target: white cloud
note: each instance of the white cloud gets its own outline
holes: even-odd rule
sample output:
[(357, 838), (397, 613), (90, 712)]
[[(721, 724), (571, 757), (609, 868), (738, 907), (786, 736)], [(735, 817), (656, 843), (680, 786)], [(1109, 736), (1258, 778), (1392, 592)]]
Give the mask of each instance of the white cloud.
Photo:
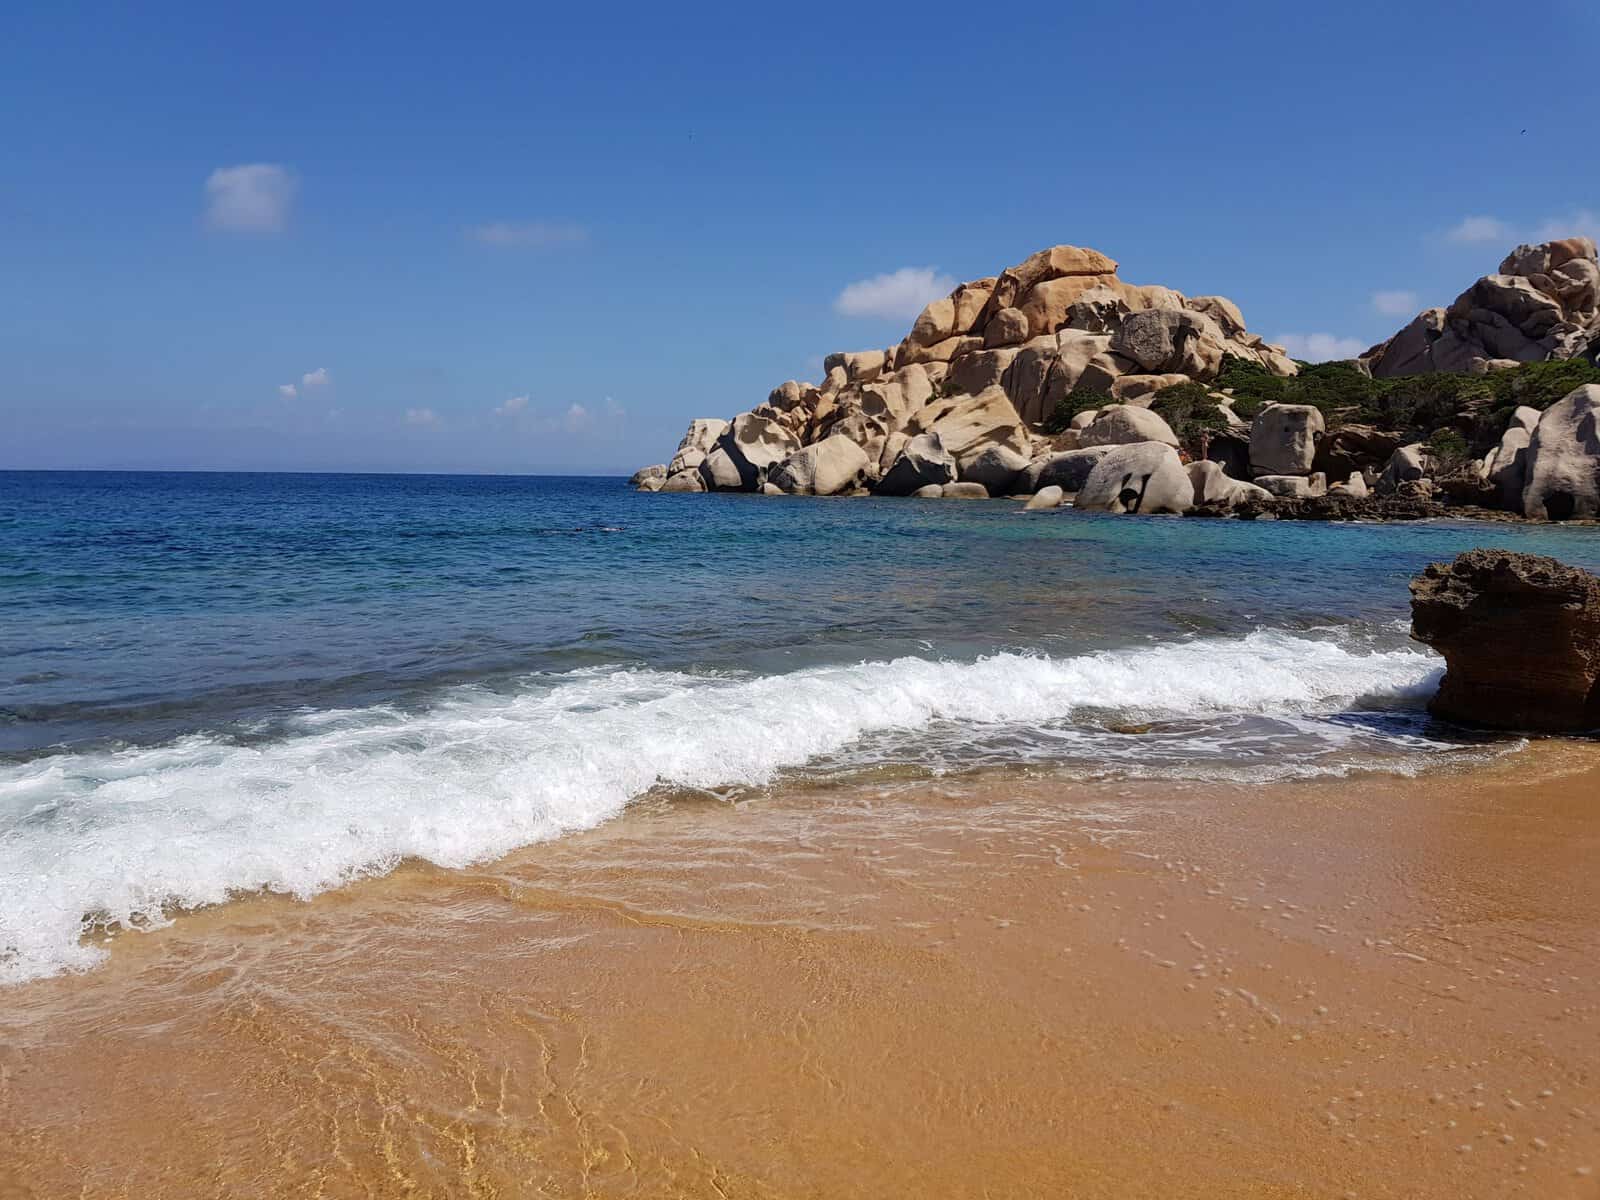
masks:
[(1408, 290), (1383, 290), (1373, 293), (1371, 300), (1372, 306), (1379, 313), (1391, 316), (1413, 316), (1418, 310), (1418, 294)]
[(567, 410), (562, 420), (562, 425), (566, 432), (573, 434), (583, 432), (590, 428), (593, 422), (593, 415), (581, 404), (574, 402)]
[(414, 407), (406, 410), (404, 417), (404, 423), (411, 426), (430, 427), (437, 425), (439, 420), (438, 416), (434, 410), (425, 407), (419, 408)]
[(332, 380), (326, 367), (320, 367), (306, 373), (301, 377), (300, 385), (305, 388), (313, 388), (328, 385)]
[(588, 231), (578, 224), (563, 222), (509, 222), (499, 221), (472, 227), (465, 232), (468, 238), (481, 244), (499, 247), (517, 247), (543, 249), (580, 244), (587, 240)]
[(275, 164), (249, 164), (215, 169), (209, 176), (204, 187), (206, 201), (205, 222), (209, 229), (227, 232), (260, 233), (279, 233), (286, 228), (297, 185), (296, 177), (288, 168)]
[(298, 393), (296, 385), (292, 383), (286, 384), (278, 385), (278, 390), (279, 394), (282, 398), (289, 399), (296, 397)]
[(835, 310), (844, 315), (890, 319), (914, 319), (928, 303), (944, 296), (954, 289), (956, 282), (951, 276), (937, 273), (934, 267), (906, 267), (889, 273), (850, 283), (840, 293), (834, 303)]
[(1505, 242), (1515, 240), (1515, 234), (1506, 222), (1491, 216), (1466, 216), (1445, 234), (1450, 241), (1466, 243)]
[(513, 416), (522, 411), (527, 407), (529, 400), (528, 395), (512, 396), (492, 410), (494, 415), (501, 417)]
[(1532, 241), (1539, 242), (1561, 239), (1574, 236), (1585, 236), (1600, 241), (1600, 214), (1593, 210), (1581, 209), (1563, 217), (1546, 219), (1532, 235)]
[(1356, 357), (1368, 347), (1358, 339), (1319, 332), (1306, 334), (1292, 333), (1281, 334), (1273, 340), (1285, 347), (1290, 357), (1309, 362), (1337, 361)]

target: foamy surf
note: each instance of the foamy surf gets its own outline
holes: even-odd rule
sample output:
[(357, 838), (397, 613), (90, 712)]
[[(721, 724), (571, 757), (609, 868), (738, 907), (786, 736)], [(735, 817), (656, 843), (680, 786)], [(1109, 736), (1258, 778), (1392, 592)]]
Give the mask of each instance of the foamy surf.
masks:
[(767, 784), (778, 772), (838, 754), (865, 738), (924, 733), (940, 723), (1013, 732), (1102, 711), (1139, 719), (1203, 719), (1243, 713), (1298, 717), (1336, 712), (1358, 702), (1407, 703), (1431, 690), (1439, 660), (1414, 649), (1362, 652), (1336, 642), (1263, 630), (1240, 639), (1195, 641), (1065, 659), (1002, 653), (970, 663), (907, 658), (757, 677), (717, 677), (642, 670), (589, 671), (536, 680), (513, 696), (463, 689), (418, 714), (381, 707), (306, 714), (288, 737), (258, 746), (194, 736), (155, 748), (64, 754), (0, 768), (0, 982), (13, 983), (94, 965), (104, 951), (81, 941), (92, 928), (149, 928), (177, 909), (222, 903), (232, 895), (267, 889), (306, 898), (414, 857), (455, 868), (601, 822), (653, 787), (707, 788)]

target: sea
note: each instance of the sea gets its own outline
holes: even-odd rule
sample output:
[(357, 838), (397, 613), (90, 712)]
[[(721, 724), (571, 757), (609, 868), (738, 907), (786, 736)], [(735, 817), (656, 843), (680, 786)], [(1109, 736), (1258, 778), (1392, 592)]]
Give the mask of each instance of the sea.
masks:
[(195, 909), (266, 891), (308, 898), (416, 860), (455, 869), (600, 825), (643, 797), (689, 792), (728, 804), (769, 789), (1022, 771), (1071, 779), (1194, 779), (1237, 784), (1464, 770), (1524, 743), (1453, 727), (1425, 713), (1442, 661), (1409, 638), (1407, 581), (1426, 564), (1481, 545), (1513, 548), (1600, 570), (1600, 538), (1590, 529), (1439, 521), (1392, 525), (1150, 518), (1024, 510), (1015, 502), (637, 494), (618, 478), (298, 474), (0, 472), (0, 985), (93, 968), (106, 954), (106, 934), (155, 929)]

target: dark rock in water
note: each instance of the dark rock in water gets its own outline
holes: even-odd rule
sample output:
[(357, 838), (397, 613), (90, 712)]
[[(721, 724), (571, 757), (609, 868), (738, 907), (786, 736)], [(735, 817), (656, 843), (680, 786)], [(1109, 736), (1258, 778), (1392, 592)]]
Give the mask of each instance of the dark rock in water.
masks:
[(1452, 564), (1431, 563), (1411, 584), (1414, 638), (1437, 649), (1446, 659), (1447, 671), (1429, 711), (1464, 724), (1552, 732), (1577, 732), (1600, 726), (1600, 578), (1547, 557), (1482, 548), (1458, 556)]
[[(1441, 504), (1425, 497), (1402, 495), (1378, 496), (1357, 496), (1341, 489), (1321, 495), (1301, 497), (1247, 497), (1233, 506), (1231, 514), (1244, 519), (1269, 519), (1339, 521), (1403, 521), (1435, 518), (1449, 515), (1449, 510)], [(1210, 506), (1200, 506), (1187, 514), (1193, 516), (1224, 516), (1223, 511), (1212, 511)]]

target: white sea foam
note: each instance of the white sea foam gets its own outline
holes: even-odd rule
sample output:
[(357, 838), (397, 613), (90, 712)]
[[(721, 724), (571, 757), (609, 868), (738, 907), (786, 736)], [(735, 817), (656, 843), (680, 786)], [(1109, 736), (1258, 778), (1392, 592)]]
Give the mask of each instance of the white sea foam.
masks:
[(1005, 653), (967, 663), (908, 658), (758, 677), (710, 677), (637, 670), (591, 671), (533, 681), (515, 696), (464, 689), (418, 715), (381, 707), (306, 715), (289, 737), (254, 746), (192, 736), (158, 748), (62, 754), (0, 769), (0, 983), (92, 966), (103, 952), (80, 941), (87, 928), (158, 925), (172, 909), (219, 903), (240, 892), (268, 889), (306, 897), (415, 857), (453, 868), (604, 821), (652, 786), (709, 787), (766, 783), (778, 772), (843, 750), (864, 737), (923, 732), (936, 723), (1019, 726), (1060, 721), (1089, 708), (1175, 719), (1234, 713), (1300, 714), (1335, 711), (1363, 697), (1395, 699), (1424, 694), (1437, 676), (1438, 659), (1416, 650), (1359, 653), (1335, 642), (1264, 631), (1240, 639), (1185, 642), (1061, 659)]

